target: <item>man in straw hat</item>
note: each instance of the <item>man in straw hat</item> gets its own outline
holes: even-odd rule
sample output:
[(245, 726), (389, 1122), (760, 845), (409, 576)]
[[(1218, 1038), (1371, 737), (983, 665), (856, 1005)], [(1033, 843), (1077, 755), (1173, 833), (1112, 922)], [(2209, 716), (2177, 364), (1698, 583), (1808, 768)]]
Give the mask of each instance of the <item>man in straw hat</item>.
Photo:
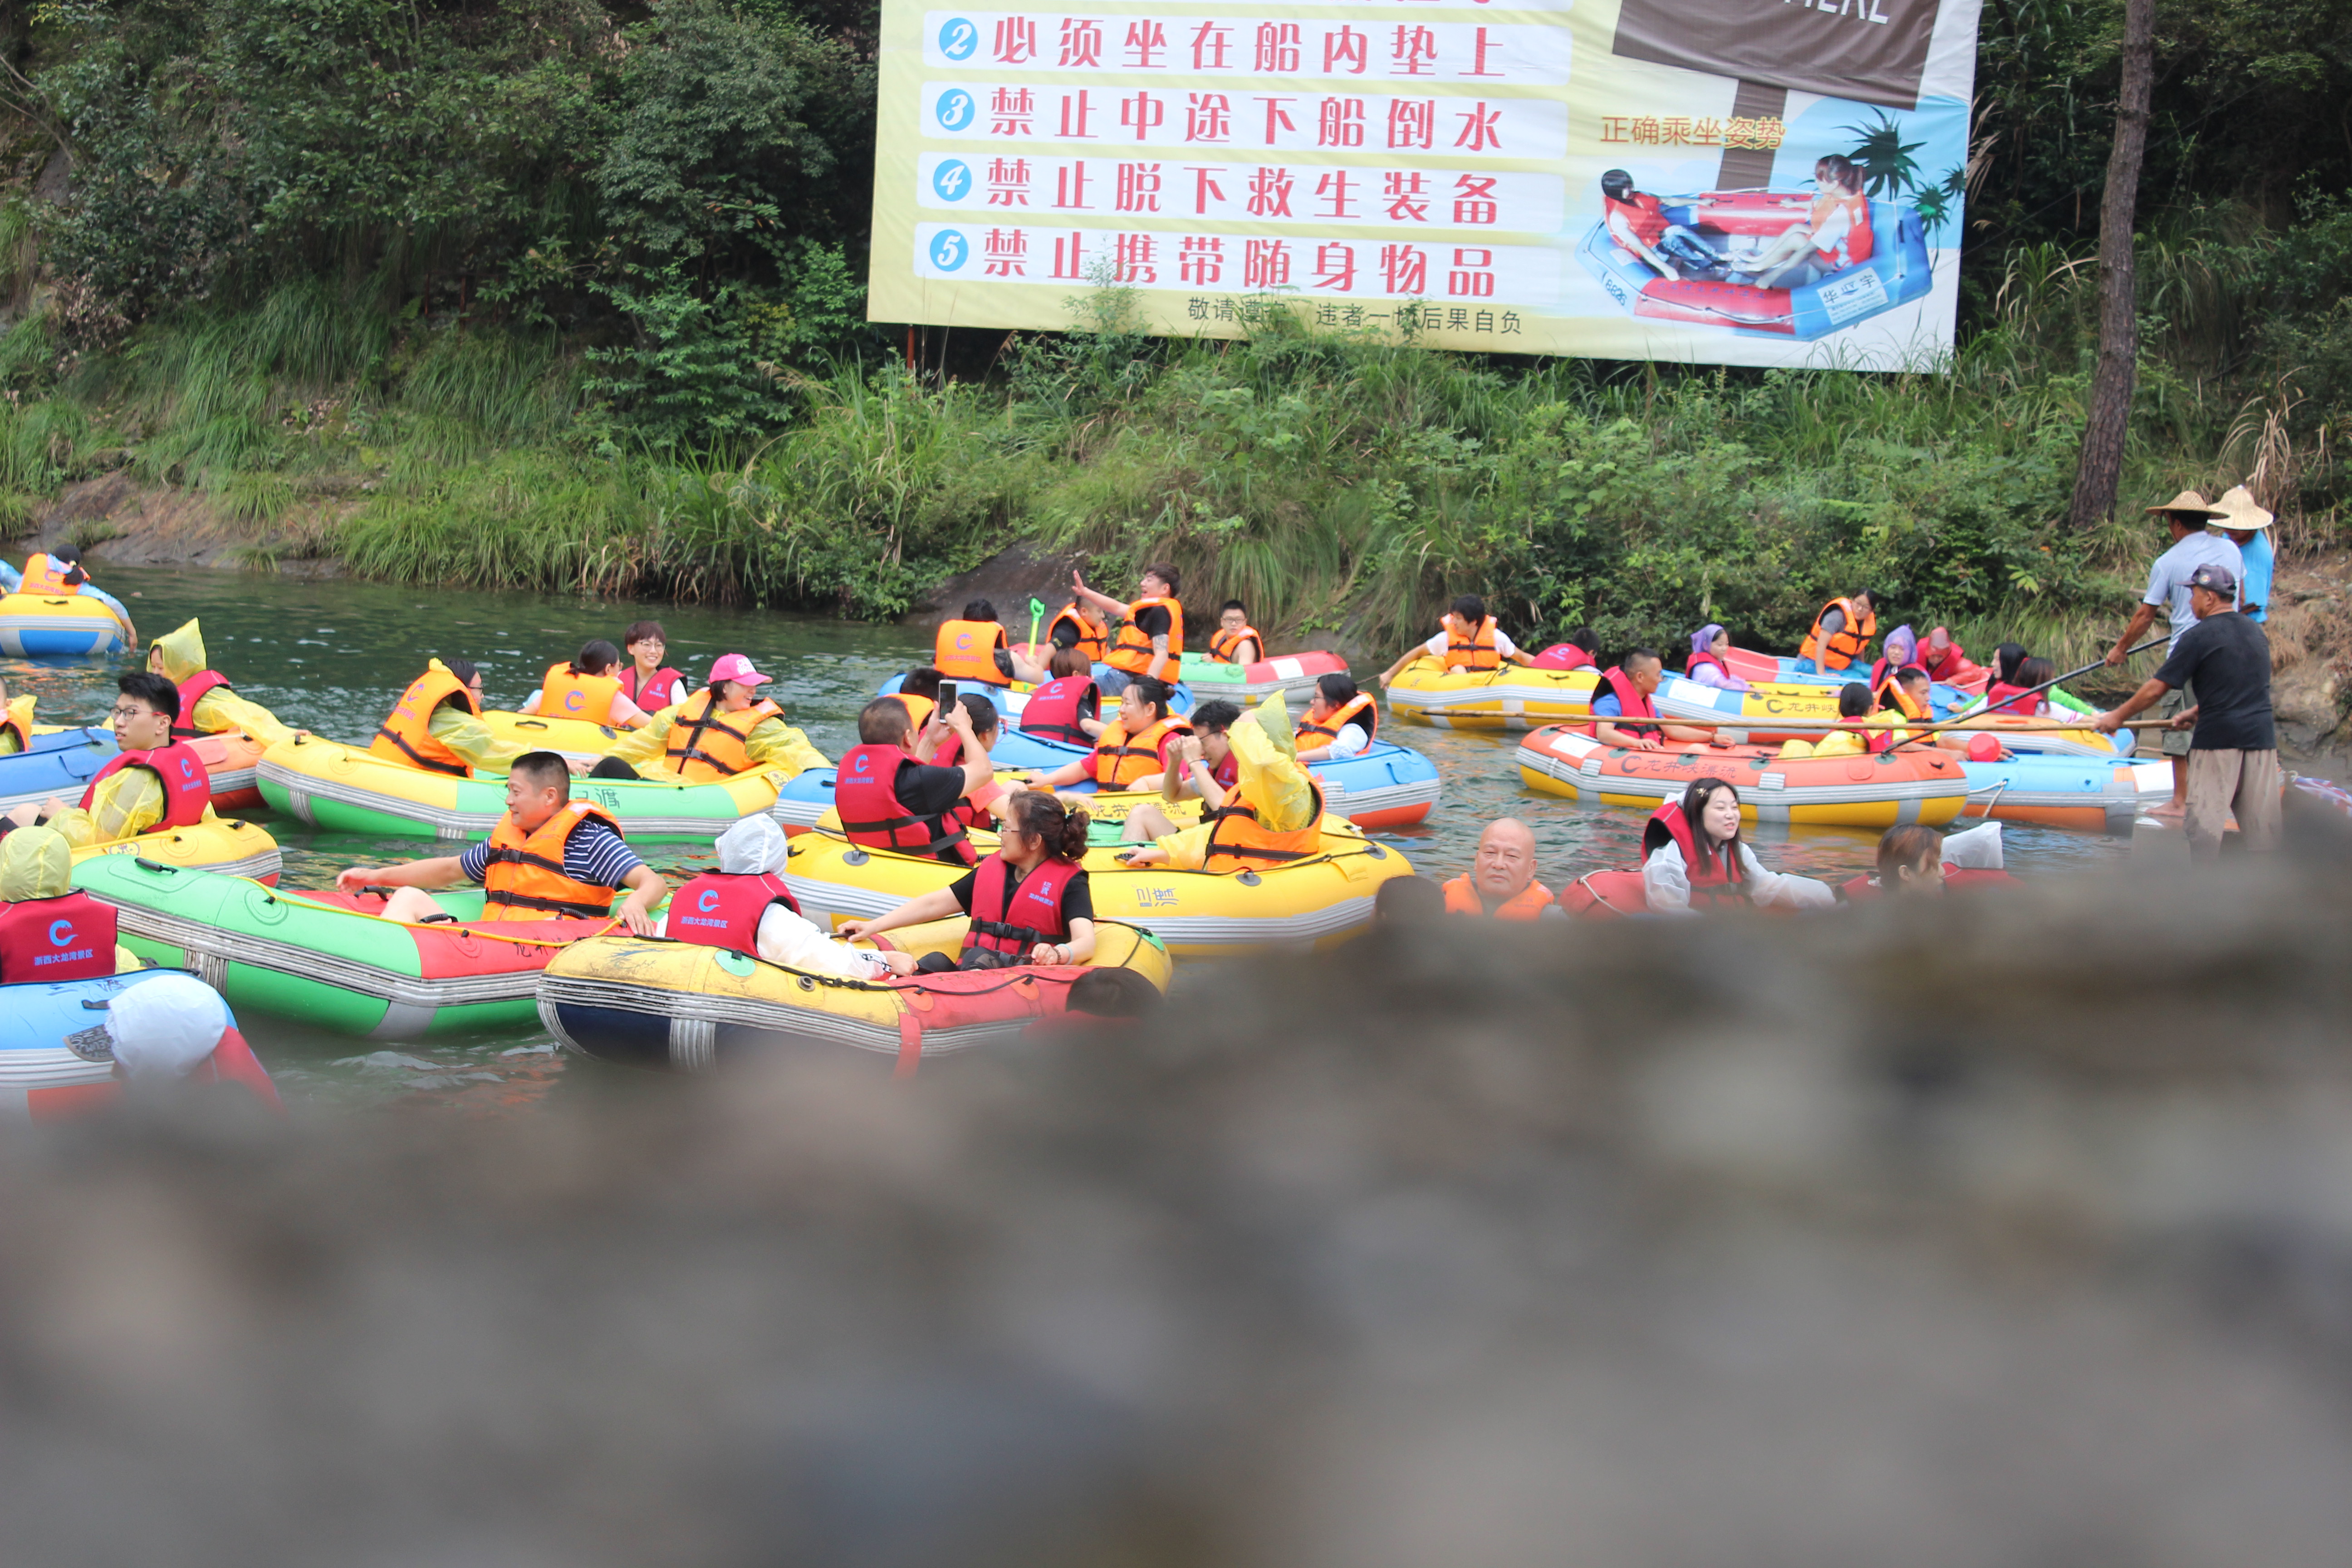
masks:
[[(2224, 567), (2234, 584), (2243, 570), (2237, 545), (2210, 531), (2209, 524), (2224, 515), (2194, 490), (2185, 490), (2169, 501), (2146, 510), (2165, 519), (2172, 542), (2152, 565), (2147, 589), (2126, 628), (2105, 660), (2109, 668), (2118, 668), (2162, 608), (2168, 613), (2170, 627), (2169, 655), (2198, 620), (2190, 605), (2189, 578), (2201, 565)], [(2160, 817), (2180, 818), (2186, 810), (2189, 740), (2186, 731), (2159, 731), (2161, 753), (2172, 758), (2173, 799), (2152, 814)], [(2176, 685), (2166, 697), (2158, 716), (2172, 719), (2191, 707), (2196, 700), (2187, 688)]]
[(2164, 666), (2120, 707), (2098, 716), (2095, 727), (2111, 735), (2134, 715), (2193, 684), (2197, 701), (2173, 720), (2174, 729), (2189, 732), (2187, 807), (2183, 826), (2192, 857), (2202, 860), (2218, 855), (2226, 821), (2234, 809), (2244, 847), (2254, 853), (2274, 850), (2279, 836), (2282, 788), (2271, 694), (2271, 656), (2266, 636), (2248, 616), (2235, 610), (2240, 584), (2225, 566), (2208, 564), (2195, 568), (2188, 586), (2197, 624), (2177, 640)]
[(2229, 489), (2216, 504), (2222, 516), (2218, 524), (2221, 532), (2239, 547), (2244, 568), (2239, 582), (2240, 611), (2256, 624), (2266, 623), (2273, 565), (2273, 543), (2268, 531), (2274, 520), (2273, 513), (2261, 508), (2244, 485)]

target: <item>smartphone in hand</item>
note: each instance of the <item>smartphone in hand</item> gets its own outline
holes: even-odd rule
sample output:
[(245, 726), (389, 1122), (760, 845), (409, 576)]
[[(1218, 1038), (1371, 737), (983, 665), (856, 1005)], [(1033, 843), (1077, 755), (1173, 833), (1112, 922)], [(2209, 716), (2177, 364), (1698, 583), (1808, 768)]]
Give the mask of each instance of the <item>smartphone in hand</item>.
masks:
[(959, 689), (956, 682), (942, 680), (940, 685), (937, 701), (938, 710), (943, 716), (947, 710), (958, 703)]

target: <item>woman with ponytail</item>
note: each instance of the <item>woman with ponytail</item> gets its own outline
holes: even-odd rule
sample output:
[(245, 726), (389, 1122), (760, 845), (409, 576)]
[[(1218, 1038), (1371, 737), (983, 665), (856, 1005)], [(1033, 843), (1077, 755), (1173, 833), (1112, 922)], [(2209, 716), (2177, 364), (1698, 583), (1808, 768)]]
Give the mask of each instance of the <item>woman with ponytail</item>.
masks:
[(925, 970), (999, 968), (1021, 963), (1084, 965), (1095, 952), (1094, 913), (1083, 859), (1087, 845), (1089, 816), (1046, 793), (1027, 789), (1011, 796), (998, 850), (950, 887), (918, 896), (874, 921), (846, 922), (838, 934), (852, 939), (963, 913), (971, 922), (957, 962), (934, 953), (921, 961)]
[(642, 729), (651, 718), (625, 693), (622, 680), (613, 673), (621, 659), (620, 651), (608, 641), (593, 638), (569, 661), (550, 666), (543, 678), (542, 686), (520, 709), (523, 714), (579, 720), (611, 728)]

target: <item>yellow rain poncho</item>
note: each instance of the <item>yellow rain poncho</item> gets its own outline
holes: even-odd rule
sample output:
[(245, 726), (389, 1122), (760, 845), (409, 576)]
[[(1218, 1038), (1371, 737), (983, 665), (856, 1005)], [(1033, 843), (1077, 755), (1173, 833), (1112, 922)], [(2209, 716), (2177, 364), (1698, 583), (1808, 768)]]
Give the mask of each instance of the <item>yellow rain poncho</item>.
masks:
[(70, 890), (70, 847), (65, 838), (47, 826), (32, 826), (15, 830), (0, 840), (0, 902), (9, 903), (62, 896)]
[[(1307, 771), (1297, 763), (1294, 735), (1283, 693), (1276, 691), (1227, 731), (1237, 763), (1237, 796), (1255, 810), (1259, 822), (1271, 832), (1296, 832), (1309, 825), (1315, 809), (1314, 795)], [(1205, 824), (1154, 840), (1173, 868), (1196, 869), (1204, 867), (1213, 824)]]
[[(36, 694), (25, 693), (6, 700), (6, 710), (8, 717), (20, 722), (28, 735), (35, 720)], [(11, 755), (22, 751), (22, 743), (14, 729), (0, 729), (0, 755)]]
[[(151, 769), (142, 766), (125, 766), (96, 784), (89, 808), (70, 807), (51, 816), (47, 823), (76, 848), (130, 839), (163, 822), (169, 802), (162, 781)], [(213, 820), (215, 814), (206, 805), (203, 819)]]
[[(204, 695), (181, 719), (181, 727), (208, 734), (239, 730), (266, 747), (294, 737), (294, 731), (280, 722), (269, 710), (221, 687)], [(198, 620), (194, 619), (151, 644), (150, 667), (176, 683), (184, 683), (209, 668)]]
[[(757, 765), (784, 770), (789, 778), (807, 770), (832, 765), (829, 760), (807, 740), (803, 732), (772, 716), (759, 722), (745, 738), (745, 751)], [(677, 777), (664, 762), (668, 736), (679, 709), (675, 705), (656, 714), (649, 724), (627, 733), (605, 753), (627, 763), (644, 778), (657, 782), (675, 782)]]

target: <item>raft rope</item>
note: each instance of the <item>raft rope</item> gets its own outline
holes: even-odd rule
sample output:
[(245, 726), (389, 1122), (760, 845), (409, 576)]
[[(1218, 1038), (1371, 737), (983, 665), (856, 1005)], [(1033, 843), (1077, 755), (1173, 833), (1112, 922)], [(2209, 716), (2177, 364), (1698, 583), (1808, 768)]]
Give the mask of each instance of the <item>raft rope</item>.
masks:
[[(319, 911), (352, 918), (365, 919), (400, 928), (504, 942), (520, 946), (561, 948), (606, 934), (624, 922), (616, 915), (594, 931), (562, 940), (517, 936), (478, 930), (462, 923), (425, 922), (392, 920), (383, 914), (299, 898), (299, 890), (293, 890), (289, 899)], [(239, 878), (262, 891), (268, 903), (280, 902), (278, 891), (252, 878)]]

